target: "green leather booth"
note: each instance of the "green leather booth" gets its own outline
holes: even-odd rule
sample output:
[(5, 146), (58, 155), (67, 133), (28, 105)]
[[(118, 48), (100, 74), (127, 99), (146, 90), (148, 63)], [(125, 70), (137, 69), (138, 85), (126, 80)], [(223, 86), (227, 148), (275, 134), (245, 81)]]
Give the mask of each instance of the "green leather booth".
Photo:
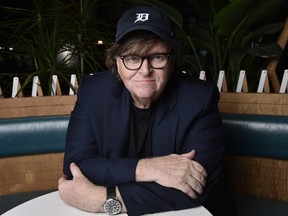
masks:
[(52, 116), (30, 117), (20, 118), (0, 119), (0, 157), (27, 155), (46, 153), (61, 152), (64, 152), (66, 132), (68, 124), (69, 119), (70, 115), (64, 115), (62, 116)]
[[(221, 113), (225, 129), (228, 147), (227, 151), (232, 154), (240, 155), (255, 156), (271, 158), (288, 160), (288, 116), (276, 116), (258, 115)], [(46, 153), (60, 152), (64, 152), (66, 132), (70, 115), (63, 115), (61, 116), (53, 116), (31, 117), (20, 118), (0, 119), (0, 157), (16, 156)]]
[(261, 157), (277, 159), (288, 160), (288, 116), (275, 116), (265, 115), (243, 114), (234, 114), (222, 113), (222, 118), (225, 129), (227, 144), (227, 148), (228, 153), (236, 155), (249, 156)]

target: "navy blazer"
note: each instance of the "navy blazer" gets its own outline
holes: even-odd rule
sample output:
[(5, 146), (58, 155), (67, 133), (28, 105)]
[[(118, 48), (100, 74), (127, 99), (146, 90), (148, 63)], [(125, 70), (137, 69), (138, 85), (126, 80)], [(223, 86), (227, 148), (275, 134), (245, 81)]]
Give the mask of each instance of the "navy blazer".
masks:
[(152, 156), (161, 156), (174, 153), (178, 154), (187, 153), (193, 149), (197, 150), (195, 160), (204, 166), (208, 173), (207, 183), (204, 192), (196, 199), (192, 199), (182, 192), (178, 190), (164, 187), (154, 182), (135, 182), (135, 170), (139, 159), (128, 158), (129, 133), (131, 98), (130, 94), (121, 81), (117, 80), (110, 70), (84, 78), (79, 87), (77, 101), (70, 120), (67, 133), (64, 164), (64, 172), (70, 179), (72, 178), (69, 166), (71, 162), (75, 162), (89, 180), (98, 185), (117, 185), (128, 211), (128, 215), (138, 215), (153, 212), (158, 212), (190, 208), (200, 205), (207, 199), (213, 186), (219, 178), (222, 160), (225, 148), (223, 137), (222, 123), (218, 110), (219, 93), (217, 88), (209, 82), (196, 79), (184, 74), (179, 74), (172, 77), (156, 106), (152, 134)]

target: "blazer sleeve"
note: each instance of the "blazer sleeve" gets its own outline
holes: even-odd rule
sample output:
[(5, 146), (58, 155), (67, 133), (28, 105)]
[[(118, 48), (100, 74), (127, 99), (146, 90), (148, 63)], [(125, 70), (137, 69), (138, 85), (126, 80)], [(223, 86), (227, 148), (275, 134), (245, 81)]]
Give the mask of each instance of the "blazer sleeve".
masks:
[[(89, 86), (89, 80), (84, 79), (79, 87), (77, 99), (74, 109), (71, 115), (66, 136), (65, 152), (64, 157), (64, 174), (70, 179), (72, 179), (72, 175), (70, 169), (70, 163), (75, 162), (86, 177), (95, 184), (99, 185), (108, 186), (135, 181), (135, 172), (138, 161), (138, 159), (128, 158), (127, 156), (122, 157), (121, 153), (117, 150), (118, 140), (114, 138), (115, 146), (114, 151), (110, 154), (115, 154), (112, 158), (103, 145), (101, 138), (98, 137), (104, 133), (100, 130), (103, 130), (102, 123), (98, 123), (103, 121), (102, 113), (101, 109), (96, 107), (102, 107), (100, 103), (105, 101), (98, 95), (102, 95), (105, 97), (104, 93), (100, 92), (100, 94), (94, 93), (99, 89), (91, 89), (86, 87)], [(96, 117), (91, 117), (90, 113), (91, 113), (91, 106), (95, 114), (96, 112)], [(93, 101), (98, 101), (99, 105), (90, 106)], [(97, 85), (97, 83), (92, 82), (93, 85)], [(103, 86), (108, 83), (103, 82)], [(92, 95), (91, 91), (94, 92)]]

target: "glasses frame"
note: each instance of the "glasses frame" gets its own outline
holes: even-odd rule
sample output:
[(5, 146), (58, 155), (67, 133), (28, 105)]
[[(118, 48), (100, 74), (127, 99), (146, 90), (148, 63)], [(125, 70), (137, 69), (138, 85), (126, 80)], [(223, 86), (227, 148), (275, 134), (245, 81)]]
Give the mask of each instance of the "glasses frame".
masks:
[[(154, 69), (162, 69), (166, 67), (168, 63), (169, 59), (169, 58), (171, 55), (171, 53), (157, 53), (153, 54), (145, 56), (139, 57), (141, 56), (133, 55), (127, 55), (119, 56), (122, 61), (124, 66), (125, 66), (126, 69), (136, 71), (134, 70), (139, 70), (142, 66), (143, 63), (145, 59), (147, 59), (149, 66)], [(136, 56), (141, 58), (141, 63), (138, 68), (132, 69), (128, 68), (125, 63), (124, 58), (130, 56)], [(156, 67), (152, 66), (152, 64), (150, 62), (151, 57), (157, 55), (165, 55), (167, 60), (166, 64), (164, 66), (160, 67)]]

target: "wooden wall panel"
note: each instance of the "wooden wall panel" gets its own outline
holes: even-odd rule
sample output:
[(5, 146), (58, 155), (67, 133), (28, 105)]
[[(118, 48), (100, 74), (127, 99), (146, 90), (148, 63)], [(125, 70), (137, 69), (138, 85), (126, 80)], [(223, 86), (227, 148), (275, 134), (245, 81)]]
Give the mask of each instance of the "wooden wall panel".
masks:
[(228, 179), (233, 191), (242, 194), (264, 197), (286, 201), (288, 201), (288, 161), (271, 159), (269, 158), (252, 157), (244, 156), (229, 155), (226, 158), (224, 169), (224, 173), (227, 179)]
[[(288, 94), (259, 93), (228, 93), (222, 92), (219, 103), (219, 108), (220, 112), (237, 113), (257, 114), (276, 115), (288, 115)], [(52, 96), (38, 97), (16, 98), (6, 98), (0, 99), (0, 118), (7, 118), (31, 116), (51, 115), (55, 115), (70, 114), (75, 104), (77, 96)]]
[(21, 117), (34, 116), (55, 115), (59, 115), (70, 114), (73, 109), (77, 96), (47, 96), (43, 97), (35, 97), (13, 98), (6, 98), (0, 99), (0, 118), (12, 118)]
[(54, 153), (50, 154), (32, 155), (14, 157), (0, 158), (0, 167), (1, 171), (0, 176), (0, 195), (11, 194), (22, 192), (36, 191), (40, 190), (44, 190), (57, 189), (58, 184), (58, 180), (63, 174), (63, 153)]
[(272, 115), (288, 115), (288, 94), (284, 94), (262, 93), (226, 93), (222, 92), (219, 103), (219, 108), (220, 112), (235, 113), (255, 114)]

